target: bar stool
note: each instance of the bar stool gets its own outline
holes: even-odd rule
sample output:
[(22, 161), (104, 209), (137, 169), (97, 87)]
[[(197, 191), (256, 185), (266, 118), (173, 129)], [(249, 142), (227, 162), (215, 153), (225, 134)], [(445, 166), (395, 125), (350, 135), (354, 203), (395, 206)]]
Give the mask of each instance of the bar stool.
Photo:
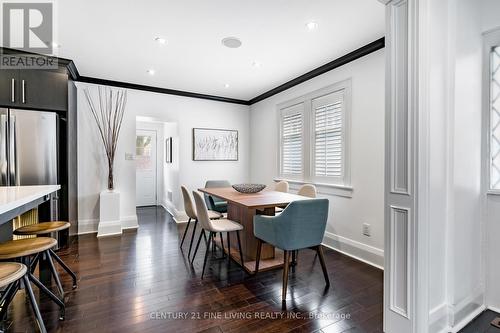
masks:
[[(70, 223), (61, 221), (54, 221), (52, 222), (45, 222), (24, 226), (17, 229), (13, 232), (16, 235), (23, 236), (30, 235), (34, 235), (38, 236), (43, 235), (47, 235), (51, 233), (67, 229), (70, 227)], [(76, 275), (52, 249), (50, 249), (48, 251), (51, 257), (57, 261), (60, 265), (72, 278), (73, 284), (72, 288), (75, 289), (77, 288), (77, 279)], [(55, 279), (62, 296), (65, 295), (61, 285), (58, 274), (55, 274), (54, 279)], [(53, 263), (49, 258), (49, 263), (53, 272), (57, 273), (53, 264)]]
[(21, 261), (27, 268), (27, 278), (32, 282), (55, 303), (60, 307), (60, 314), (59, 319), (64, 321), (65, 313), (65, 305), (63, 301), (63, 293), (61, 299), (59, 298), (53, 293), (39, 280), (35, 277), (33, 273), (40, 256), (45, 255), (50, 265), (49, 265), (52, 273), (59, 287), (60, 283), (58, 275), (51, 258), (51, 253), (49, 250), (57, 245), (57, 240), (49, 237), (36, 237), (38, 238), (21, 239), (8, 241), (0, 244), (0, 260), (12, 260)]
[(6, 287), (0, 299), (0, 304), (1, 308), (0, 313), (0, 318), (4, 318), (10, 303), (20, 287), (20, 282), (23, 282), (27, 292), (28, 297), (30, 301), (32, 309), (35, 315), (37, 323), (38, 323), (40, 332), (46, 333), (46, 329), (33, 292), (27, 273), (27, 268), (24, 264), (12, 262), (2, 262), (0, 265), (0, 288)]

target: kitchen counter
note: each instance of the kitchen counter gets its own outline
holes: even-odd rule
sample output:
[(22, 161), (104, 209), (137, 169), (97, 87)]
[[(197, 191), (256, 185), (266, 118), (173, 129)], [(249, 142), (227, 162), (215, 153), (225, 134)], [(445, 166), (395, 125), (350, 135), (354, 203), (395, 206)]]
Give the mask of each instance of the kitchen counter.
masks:
[(0, 224), (6, 223), (15, 217), (23, 213), (36, 207), (49, 199), (48, 196), (60, 189), (60, 185), (40, 185), (36, 186), (16, 186), (0, 187)]

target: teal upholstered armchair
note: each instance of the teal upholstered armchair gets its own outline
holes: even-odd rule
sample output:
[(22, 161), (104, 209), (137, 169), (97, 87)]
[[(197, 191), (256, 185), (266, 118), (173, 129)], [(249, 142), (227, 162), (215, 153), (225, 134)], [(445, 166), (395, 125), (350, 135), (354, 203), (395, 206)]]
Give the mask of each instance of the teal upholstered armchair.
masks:
[(256, 215), (253, 222), (254, 226), (254, 233), (258, 240), (255, 272), (258, 272), (262, 242), (270, 244), (284, 251), (284, 260), (283, 283), (282, 300), (285, 301), (286, 297), (290, 253), (300, 249), (310, 248), (317, 251), (322, 268), (325, 280), (327, 286), (329, 286), (329, 280), (323, 255), (321, 245), (327, 224), (329, 202), (328, 199), (312, 199), (308, 200), (294, 201), (287, 206), (280, 215), (274, 217), (270, 216)]
[[(209, 210), (215, 211), (221, 213), (226, 213), (227, 211), (227, 202), (217, 197), (211, 196), (206, 194), (204, 195), (206, 204)], [(228, 181), (224, 180), (210, 180), (205, 183), (205, 188), (212, 188), (231, 187), (231, 185)]]

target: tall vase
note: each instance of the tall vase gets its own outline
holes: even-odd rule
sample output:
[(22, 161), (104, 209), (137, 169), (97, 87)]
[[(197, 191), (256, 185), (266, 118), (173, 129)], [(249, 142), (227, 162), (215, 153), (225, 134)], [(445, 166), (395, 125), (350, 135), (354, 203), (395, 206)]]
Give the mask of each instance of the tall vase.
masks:
[(108, 166), (108, 191), (113, 191), (114, 189), (114, 183), (113, 166), (113, 162), (110, 162)]

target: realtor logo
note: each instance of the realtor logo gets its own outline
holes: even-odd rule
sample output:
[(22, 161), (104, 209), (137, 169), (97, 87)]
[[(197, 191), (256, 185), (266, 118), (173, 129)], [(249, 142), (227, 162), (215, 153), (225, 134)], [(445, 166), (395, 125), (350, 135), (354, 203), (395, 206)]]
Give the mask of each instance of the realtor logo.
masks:
[(2, 3), (3, 19), (3, 45), (7, 47), (34, 53), (52, 54), (53, 28), (53, 3), (12, 3)]
[(4, 51), (1, 55), (0, 68), (37, 69), (52, 69), (57, 67), (56, 58), (45, 56), (53, 54), (53, 35), (54, 31), (53, 2), (37, 2), (29, 3), (10, 1), (1, 1), (2, 5), (2, 46), (8, 48), (31, 53), (27, 54), (20, 53), (14, 54)]

